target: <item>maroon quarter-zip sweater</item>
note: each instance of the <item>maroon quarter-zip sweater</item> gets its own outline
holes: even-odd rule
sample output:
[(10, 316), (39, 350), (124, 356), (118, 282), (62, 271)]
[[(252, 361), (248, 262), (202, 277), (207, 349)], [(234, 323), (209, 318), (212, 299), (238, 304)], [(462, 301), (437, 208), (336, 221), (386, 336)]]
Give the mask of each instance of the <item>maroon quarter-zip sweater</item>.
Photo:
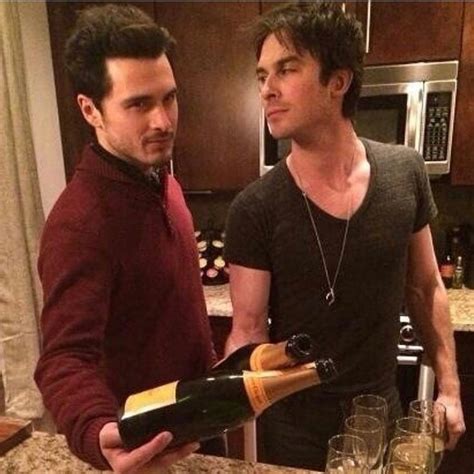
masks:
[(93, 147), (87, 146), (73, 178), (64, 191), (49, 216), (42, 235), (38, 268), (44, 292), (44, 307), (41, 319), (43, 347), (35, 376), (46, 406), (52, 414), (59, 431), (66, 435), (71, 450), (79, 457), (100, 469), (110, 468), (100, 452), (98, 434), (105, 422), (117, 420), (117, 410), (129, 394), (178, 379), (200, 376), (214, 362), (214, 356), (198, 266), (198, 259), (191, 218), (178, 183), (169, 175), (162, 173), (161, 191), (157, 192), (97, 155)]

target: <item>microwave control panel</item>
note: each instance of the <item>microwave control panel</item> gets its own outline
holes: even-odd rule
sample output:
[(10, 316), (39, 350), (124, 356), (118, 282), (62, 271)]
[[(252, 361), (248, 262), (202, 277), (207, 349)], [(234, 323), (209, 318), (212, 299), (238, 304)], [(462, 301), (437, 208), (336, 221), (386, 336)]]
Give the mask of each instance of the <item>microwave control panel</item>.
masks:
[(444, 161), (448, 159), (448, 151), (449, 133), (452, 93), (451, 92), (431, 92), (427, 94), (427, 99), (425, 117), (425, 132), (423, 152), (425, 161)]

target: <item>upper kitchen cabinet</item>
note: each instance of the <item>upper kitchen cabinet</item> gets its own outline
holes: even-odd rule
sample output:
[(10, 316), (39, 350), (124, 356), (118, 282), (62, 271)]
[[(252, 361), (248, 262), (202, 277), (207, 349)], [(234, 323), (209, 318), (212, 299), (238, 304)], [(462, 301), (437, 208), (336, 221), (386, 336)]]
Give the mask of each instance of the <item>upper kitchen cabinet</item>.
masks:
[(155, 2), (155, 18), (157, 23), (168, 28), (177, 41), (176, 54), (172, 60), (178, 86), (178, 97), (180, 120), (174, 155), (174, 172), (185, 190), (193, 191), (216, 190), (239, 190), (258, 177), (259, 117), (260, 108), (255, 74), (256, 62), (248, 35), (241, 29), (259, 15), (259, 2)]
[[(90, 142), (93, 137), (93, 131), (84, 120), (76, 102), (71, 85), (67, 77), (63, 59), (64, 45), (74, 24), (78, 10), (93, 5), (98, 5), (105, 2), (54, 2), (48, 1), (47, 5), (49, 29), (50, 34), (56, 93), (57, 97), (60, 126), (66, 176), (68, 182), (71, 178), (83, 148), (86, 143)], [(153, 17), (153, 4), (145, 2), (136, 2), (135, 5), (143, 9)]]
[(474, 89), (474, 3), (466, 2), (465, 6), (463, 38), (458, 81), (457, 104), (453, 142), (452, 156), (451, 183), (455, 185), (474, 185), (474, 97), (472, 92)]
[(363, 0), (355, 2), (348, 2), (349, 11), (354, 12), (363, 25), (364, 31), (369, 33), (366, 37), (367, 47), (366, 64), (371, 65), (404, 63), (422, 61), (434, 61), (456, 59), (460, 56), (463, 19), (463, 2), (379, 2)]

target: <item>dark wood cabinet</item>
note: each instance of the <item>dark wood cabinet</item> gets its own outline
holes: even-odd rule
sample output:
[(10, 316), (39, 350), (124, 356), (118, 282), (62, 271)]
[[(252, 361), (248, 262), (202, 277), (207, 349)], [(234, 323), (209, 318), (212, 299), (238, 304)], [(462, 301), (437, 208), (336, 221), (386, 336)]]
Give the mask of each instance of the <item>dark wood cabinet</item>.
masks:
[(451, 452), (446, 452), (442, 463), (438, 472), (441, 474), (472, 474), (474, 471), (474, 353), (473, 349), (474, 345), (474, 332), (456, 332), (455, 335), (456, 340), (458, 368), (461, 384), (461, 396), (463, 407), (466, 426), (466, 432), (459, 442), (455, 450)]
[(455, 118), (455, 123), (452, 153), (452, 160), (451, 183), (457, 185), (474, 185), (474, 98), (473, 94), (474, 86), (474, 3), (466, 2), (465, 5), (463, 34), (458, 83), (457, 100), (457, 108)]
[(355, 8), (350, 6), (356, 13), (357, 18), (362, 22), (365, 31), (369, 31), (368, 52), (366, 59), (366, 64), (374, 65), (379, 64), (391, 64), (424, 61), (434, 61), (456, 59), (460, 57), (463, 16), (463, 2), (371, 2), (363, 1), (356, 2)]
[(179, 91), (180, 121), (174, 156), (174, 166), (175, 174), (185, 190), (236, 190), (242, 188), (258, 177), (259, 127), (259, 114), (260, 108), (255, 73), (256, 63), (250, 40), (242, 28), (259, 15), (259, 2), (155, 2), (156, 21), (168, 28), (177, 41), (177, 54), (173, 61)]

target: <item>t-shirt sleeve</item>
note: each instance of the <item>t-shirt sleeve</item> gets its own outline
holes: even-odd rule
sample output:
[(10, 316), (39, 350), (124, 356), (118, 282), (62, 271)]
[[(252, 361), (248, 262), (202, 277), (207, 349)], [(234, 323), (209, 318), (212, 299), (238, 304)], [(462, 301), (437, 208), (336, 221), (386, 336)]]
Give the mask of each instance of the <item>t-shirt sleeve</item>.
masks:
[(433, 196), (428, 175), (426, 171), (424, 160), (422, 156), (417, 153), (415, 160), (415, 181), (417, 196), (417, 211), (413, 231), (415, 233), (419, 231), (437, 216), (438, 211)]
[(269, 253), (269, 230), (268, 222), (269, 216), (264, 210), (262, 205), (257, 198), (251, 196), (250, 198), (241, 193), (234, 201), (231, 205), (228, 213), (226, 225), (226, 235), (224, 255), (227, 262), (250, 268), (270, 271), (271, 267)]

